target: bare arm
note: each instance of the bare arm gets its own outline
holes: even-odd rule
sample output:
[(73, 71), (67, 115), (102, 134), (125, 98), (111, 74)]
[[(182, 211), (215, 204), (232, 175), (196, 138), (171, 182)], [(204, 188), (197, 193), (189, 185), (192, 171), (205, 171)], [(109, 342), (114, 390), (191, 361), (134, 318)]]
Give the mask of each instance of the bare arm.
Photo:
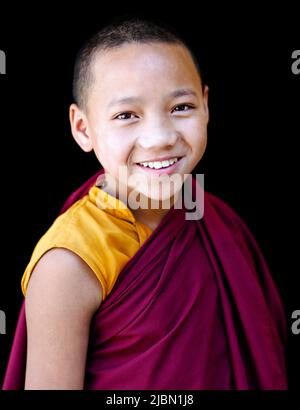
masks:
[(55, 248), (50, 250), (42, 257), (33, 270), (28, 286), (25, 302), (26, 318), (28, 339), (25, 389), (83, 389), (90, 322), (92, 317), (100, 305), (102, 298), (101, 285), (93, 272), (81, 258), (70, 251), (60, 248)]

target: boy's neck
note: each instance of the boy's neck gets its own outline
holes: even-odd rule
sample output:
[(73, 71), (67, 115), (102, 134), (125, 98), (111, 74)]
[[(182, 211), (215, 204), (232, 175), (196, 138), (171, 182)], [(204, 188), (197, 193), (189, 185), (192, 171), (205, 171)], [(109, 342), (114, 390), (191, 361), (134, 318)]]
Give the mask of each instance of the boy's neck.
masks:
[(153, 230), (157, 227), (163, 218), (169, 211), (172, 207), (181, 193), (181, 190), (175, 194), (175, 195), (164, 201), (154, 201), (149, 198), (145, 199), (148, 201), (148, 207), (146, 208), (131, 209), (131, 213), (132, 212), (136, 220), (146, 225)]
[(146, 225), (152, 230), (156, 229), (159, 224), (163, 218), (167, 213), (170, 209), (142, 209), (140, 208), (135, 210), (131, 210), (134, 216), (137, 221)]

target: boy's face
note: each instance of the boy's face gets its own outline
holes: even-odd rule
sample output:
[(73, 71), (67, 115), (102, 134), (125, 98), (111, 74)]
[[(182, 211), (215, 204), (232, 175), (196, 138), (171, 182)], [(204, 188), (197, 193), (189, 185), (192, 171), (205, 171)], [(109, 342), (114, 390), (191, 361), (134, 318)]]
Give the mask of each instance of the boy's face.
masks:
[[(207, 138), (208, 108), (208, 87), (203, 90), (197, 70), (189, 53), (183, 46), (163, 43), (141, 44), (130, 43), (98, 54), (93, 66), (94, 81), (89, 92), (86, 112), (81, 111), (74, 103), (70, 108), (70, 117), (73, 135), (78, 144), (86, 151), (93, 150), (106, 172), (118, 183), (127, 185), (128, 191), (134, 188), (146, 196), (161, 200), (161, 190), (150, 192), (150, 181), (165, 173), (182, 175), (190, 174), (200, 160), (205, 150)], [(158, 161), (163, 158), (182, 158), (169, 167), (158, 169), (143, 166), (138, 163)], [(137, 186), (128, 182), (128, 179), (142, 175), (145, 182)], [(127, 167), (127, 181), (120, 177), (119, 166)], [(163, 163), (154, 166), (167, 165)]]

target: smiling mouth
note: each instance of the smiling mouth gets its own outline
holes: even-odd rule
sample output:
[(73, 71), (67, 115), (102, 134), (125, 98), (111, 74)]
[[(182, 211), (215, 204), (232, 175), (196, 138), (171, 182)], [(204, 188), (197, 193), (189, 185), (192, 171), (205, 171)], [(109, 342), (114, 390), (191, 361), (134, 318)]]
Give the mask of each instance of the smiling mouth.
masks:
[(181, 160), (182, 156), (180, 157), (174, 157), (167, 160), (157, 161), (153, 161), (137, 163), (135, 164), (142, 168), (150, 170), (162, 170), (167, 169), (172, 167)]

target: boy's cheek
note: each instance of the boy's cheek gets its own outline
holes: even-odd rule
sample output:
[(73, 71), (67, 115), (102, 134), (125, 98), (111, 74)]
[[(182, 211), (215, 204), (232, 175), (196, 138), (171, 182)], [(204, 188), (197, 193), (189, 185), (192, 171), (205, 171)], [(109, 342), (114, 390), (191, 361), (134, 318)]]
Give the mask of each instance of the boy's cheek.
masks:
[(195, 130), (197, 131), (196, 133), (194, 129), (194, 131), (190, 136), (189, 141), (188, 141), (190, 146), (194, 149), (192, 150), (200, 150), (204, 148), (207, 142), (207, 133), (205, 128), (202, 129)]

